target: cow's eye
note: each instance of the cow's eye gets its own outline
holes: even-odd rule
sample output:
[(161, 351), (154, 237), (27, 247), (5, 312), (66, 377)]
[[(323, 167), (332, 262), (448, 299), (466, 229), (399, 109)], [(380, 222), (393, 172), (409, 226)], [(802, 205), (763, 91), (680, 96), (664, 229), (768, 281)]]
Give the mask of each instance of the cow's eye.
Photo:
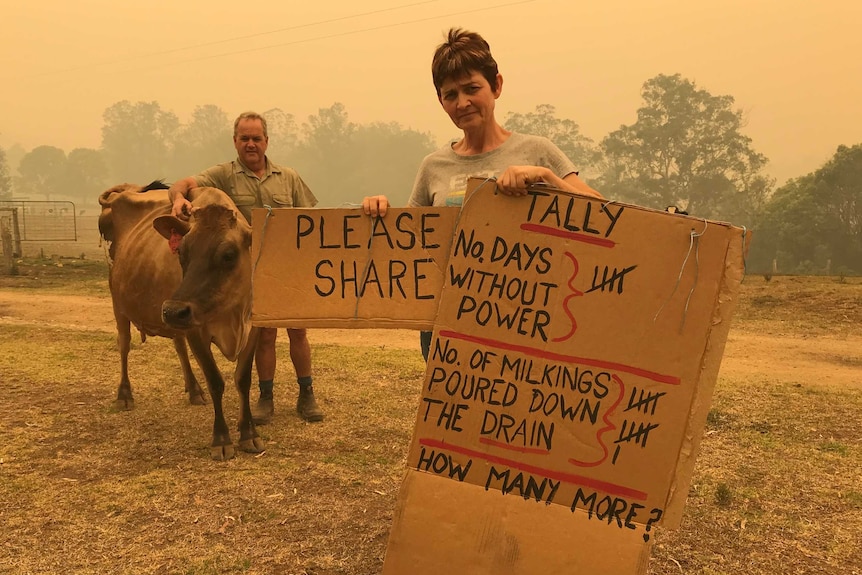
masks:
[(222, 264), (226, 266), (230, 266), (234, 264), (238, 257), (238, 251), (234, 246), (223, 251), (221, 256)]

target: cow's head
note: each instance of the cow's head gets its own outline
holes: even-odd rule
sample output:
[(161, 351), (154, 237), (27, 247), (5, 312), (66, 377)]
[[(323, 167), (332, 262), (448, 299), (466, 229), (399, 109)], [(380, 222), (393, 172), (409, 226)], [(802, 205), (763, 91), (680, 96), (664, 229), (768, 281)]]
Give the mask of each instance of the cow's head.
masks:
[[(162, 308), (163, 322), (176, 329), (204, 327), (213, 334), (222, 329), (225, 322), (236, 328), (242, 321), (246, 336), (251, 303), (251, 227), (228, 201), (198, 205), (187, 222), (172, 216), (158, 216), (153, 223), (156, 230), (176, 247), (183, 272), (182, 282), (170, 300), (164, 302)], [(237, 314), (247, 317), (236, 318)]]

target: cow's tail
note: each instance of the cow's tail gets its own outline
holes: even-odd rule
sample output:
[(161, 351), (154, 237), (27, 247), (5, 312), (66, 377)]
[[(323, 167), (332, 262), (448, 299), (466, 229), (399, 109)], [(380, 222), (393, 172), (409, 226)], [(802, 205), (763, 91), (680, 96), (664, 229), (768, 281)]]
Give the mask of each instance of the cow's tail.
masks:
[(162, 178), (159, 180), (155, 180), (146, 186), (141, 189), (140, 192), (144, 192), (152, 190), (167, 189), (171, 187), (163, 182)]
[(115, 194), (119, 194), (129, 188), (130, 184), (122, 184), (111, 188), (102, 193), (99, 197), (99, 203), (102, 207), (98, 222), (98, 228), (101, 236), (104, 240), (113, 241), (114, 237), (112, 211), (111, 203)]
[(112, 203), (121, 194), (128, 191), (136, 191), (140, 193), (152, 190), (160, 190), (169, 189), (169, 186), (161, 180), (155, 180), (143, 188), (137, 185), (125, 183), (114, 186), (101, 193), (99, 197), (99, 203), (102, 207), (98, 222), (98, 227), (102, 241), (109, 245), (110, 247), (106, 256), (110, 265), (113, 259), (113, 243), (115, 239), (115, 234), (112, 210)]
[[(112, 209), (112, 203), (117, 196), (130, 189), (140, 187), (126, 182), (112, 187), (101, 193), (98, 200), (102, 208), (98, 221), (98, 227), (101, 239), (100, 244), (103, 242), (112, 246), (114, 239), (114, 231)], [(105, 253), (110, 266), (113, 256), (111, 248), (110, 253)]]

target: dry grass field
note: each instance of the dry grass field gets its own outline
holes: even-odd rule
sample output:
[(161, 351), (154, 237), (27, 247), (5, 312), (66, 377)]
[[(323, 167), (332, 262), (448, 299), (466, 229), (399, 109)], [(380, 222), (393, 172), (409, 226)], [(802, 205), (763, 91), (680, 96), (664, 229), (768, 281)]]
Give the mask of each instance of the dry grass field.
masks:
[[(305, 424), (294, 414), (295, 388), (284, 336), (280, 340), (275, 421), (259, 429), (268, 449), (258, 456), (243, 453), (225, 464), (209, 458), (212, 408), (188, 405), (171, 343), (161, 338), (134, 339), (130, 362), (137, 409), (125, 413), (113, 409), (119, 370), (105, 264), (97, 259), (24, 260), (17, 275), (0, 278), (0, 574), (183, 574), (373, 575), (380, 572), (417, 406), (424, 367), (415, 332), (314, 330), (311, 334), (317, 393), (327, 414), (323, 424)], [(735, 317), (680, 530), (658, 530), (649, 571), (652, 575), (823, 574), (862, 575), (862, 283), (859, 279), (748, 276)], [(236, 421), (237, 399), (231, 389), (225, 396), (229, 424)]]

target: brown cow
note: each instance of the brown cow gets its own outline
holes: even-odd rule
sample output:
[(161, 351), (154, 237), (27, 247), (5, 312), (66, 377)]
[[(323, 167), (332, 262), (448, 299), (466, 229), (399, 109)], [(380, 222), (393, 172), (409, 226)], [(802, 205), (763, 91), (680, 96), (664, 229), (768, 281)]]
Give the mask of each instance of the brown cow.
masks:
[[(251, 327), (251, 229), (232, 202), (222, 191), (212, 188), (195, 188), (189, 196), (194, 208), (189, 222), (169, 216), (170, 205), (165, 191), (142, 191), (136, 187), (115, 193), (103, 199), (103, 212), (108, 206), (112, 211), (113, 236), (112, 297), (124, 301), (137, 299), (140, 306), (150, 310), (156, 306), (166, 327), (184, 335), (206, 378), (214, 408), (214, 418), (211, 456), (218, 460), (230, 459), (235, 454), (222, 408), (224, 380), (212, 354), (211, 345), (215, 344), (228, 360), (236, 362), (234, 378), (241, 399), (239, 420), (240, 450), (262, 452), (263, 444), (254, 427), (249, 402), (252, 363), (259, 329)], [(158, 208), (151, 210), (135, 209), (142, 196), (156, 193)], [(138, 281), (133, 283), (119, 273), (125, 271)], [(178, 250), (178, 256), (171, 253), (171, 246)], [(126, 226), (131, 230), (120, 230), (118, 224)], [(154, 227), (168, 242), (153, 231)]]
[[(115, 403), (116, 409), (127, 410), (135, 408), (128, 370), (128, 358), (131, 342), (131, 323), (139, 330), (142, 342), (149, 336), (160, 336), (172, 339), (180, 362), (190, 403), (200, 405), (206, 404), (206, 399), (190, 365), (185, 333), (164, 324), (161, 315), (161, 303), (170, 297), (182, 278), (182, 271), (176, 257), (168, 257), (170, 251), (162, 238), (152, 229), (152, 221), (159, 215), (169, 214), (171, 209), (167, 193), (167, 186), (161, 182), (153, 182), (145, 188), (128, 184), (118, 185), (102, 193), (99, 199), (102, 209), (98, 224), (102, 238), (109, 243), (109, 282), (118, 334), (118, 343), (121, 359), (121, 376)], [(142, 261), (138, 255), (139, 251), (163, 255)], [(158, 264), (158, 271), (151, 269)], [(158, 281), (150, 281), (154, 277), (158, 277)]]

